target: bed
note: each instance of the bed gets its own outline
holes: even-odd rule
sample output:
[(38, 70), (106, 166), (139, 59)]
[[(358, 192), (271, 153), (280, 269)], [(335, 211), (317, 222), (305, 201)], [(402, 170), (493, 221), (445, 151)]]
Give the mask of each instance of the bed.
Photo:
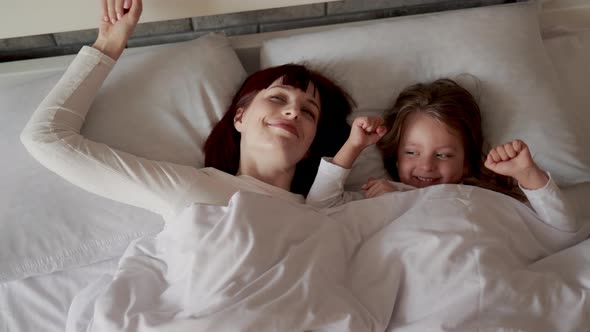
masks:
[[(579, 220), (590, 225), (590, 151), (585, 143), (590, 141), (587, 125), (590, 118), (586, 79), (590, 73), (590, 25), (588, 4), (562, 1), (533, 4), (515, 4), (358, 23), (228, 38), (214, 34), (195, 41), (127, 50), (96, 99), (83, 131), (88, 137), (141, 156), (188, 165), (203, 165), (201, 146), (214, 121), (219, 118), (230, 97), (249, 71), (281, 63), (305, 61), (337, 78), (357, 101), (356, 114), (379, 112), (392, 102), (395, 92), (411, 82), (468, 72), (480, 77), (484, 86), (480, 96), (487, 139), (493, 142), (522, 137), (530, 144), (540, 165), (549, 170), (574, 205)], [(0, 205), (0, 331), (64, 331), (67, 315), (78, 315), (87, 306), (74, 298), (89, 284), (109, 277), (117, 268), (119, 259), (131, 241), (159, 233), (163, 227), (160, 216), (83, 192), (37, 164), (19, 143), (19, 134), (34, 110), (74, 57), (68, 56), (0, 64), (0, 101), (2, 108), (1, 150), (6, 157), (1, 160), (2, 185)], [(436, 314), (412, 316), (411, 307), (419, 313), (425, 302), (411, 302), (402, 291), (391, 289), (391, 299), (405, 304), (404, 320), (395, 321), (387, 311), (373, 330), (401, 331), (446, 330), (500, 330), (500, 326), (521, 331), (590, 331), (590, 240), (579, 239), (576, 244), (540, 259), (531, 253), (529, 267), (538, 277), (532, 285), (547, 283), (547, 292), (538, 294), (533, 305), (517, 295), (528, 287), (517, 275), (506, 274), (506, 280), (517, 280), (497, 287), (514, 287), (512, 295), (491, 300), (487, 305), (498, 310), (481, 312), (476, 323), (440, 319)], [(375, 150), (368, 150), (356, 163), (347, 187), (355, 189), (370, 175), (386, 175)], [(237, 199), (269, 205), (263, 198), (245, 195)], [(366, 286), (360, 291), (375, 295), (385, 290)], [(335, 212), (362, 211), (362, 207), (350, 206)], [(531, 310), (513, 310), (519, 300)], [(385, 278), (392, 286), (401, 282), (392, 276)], [(465, 313), (445, 312), (441, 306), (440, 312), (451, 317)], [(134, 122), (139, 115), (145, 120), (141, 125)], [(189, 112), (195, 108), (208, 110), (202, 113)], [(389, 40), (375, 45), (370, 40)], [(333, 330), (348, 330), (334, 325)]]

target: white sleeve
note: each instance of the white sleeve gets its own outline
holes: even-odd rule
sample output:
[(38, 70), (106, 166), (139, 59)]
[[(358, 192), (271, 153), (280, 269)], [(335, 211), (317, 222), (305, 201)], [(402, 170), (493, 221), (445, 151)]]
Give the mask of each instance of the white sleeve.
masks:
[(526, 196), (531, 206), (540, 218), (547, 224), (561, 231), (573, 233), (577, 232), (581, 226), (577, 221), (573, 208), (560, 189), (553, 180), (550, 174), (547, 173), (549, 180), (544, 187), (534, 190), (529, 190), (519, 185), (520, 188)]
[(338, 206), (354, 200), (363, 199), (364, 197), (361, 193), (344, 191), (344, 184), (350, 173), (350, 169), (346, 169), (335, 164), (331, 163), (332, 158), (323, 157), (321, 161), (315, 180), (306, 198), (306, 204), (320, 208), (325, 208)]
[(21, 140), (30, 154), (46, 167), (70, 182), (86, 190), (104, 197), (139, 207), (164, 215), (174, 211), (182, 196), (201, 174), (199, 170), (191, 167), (149, 160), (116, 150), (106, 145), (88, 140), (79, 134), (90, 106), (101, 86), (114, 65), (115, 61), (93, 48), (85, 46), (79, 53), (60, 80), (34, 113), (21, 134)]

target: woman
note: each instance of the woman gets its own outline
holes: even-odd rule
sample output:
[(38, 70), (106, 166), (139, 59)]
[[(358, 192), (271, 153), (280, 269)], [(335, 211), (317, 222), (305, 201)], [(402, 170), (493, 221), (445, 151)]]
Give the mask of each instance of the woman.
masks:
[[(184, 242), (203, 247), (205, 252), (191, 254), (192, 259), (207, 259), (209, 250), (216, 250), (205, 240), (182, 227), (195, 220), (195, 228), (204, 229), (221, 222), (213, 216), (195, 214), (194, 207), (226, 206), (237, 191), (255, 192), (302, 204), (316, 173), (321, 156), (335, 153), (347, 137), (350, 129), (345, 120), (351, 108), (350, 100), (345, 92), (323, 76), (298, 65), (287, 65), (266, 69), (250, 76), (237, 93), (223, 118), (214, 128), (205, 145), (205, 168), (200, 169), (141, 158), (84, 138), (80, 132), (90, 105), (115, 62), (120, 56), (141, 14), (141, 0), (134, 0), (127, 3), (103, 0), (99, 36), (93, 46), (83, 48), (58, 83), (37, 109), (21, 135), (21, 139), (32, 155), (48, 168), (72, 183), (92, 192), (114, 200), (144, 208), (162, 215), (167, 222), (162, 232), (155, 236), (146, 236), (133, 241), (122, 256), (114, 275), (106, 275), (91, 283), (77, 295), (71, 306), (66, 325), (66, 331), (96, 330), (117, 331), (129, 321), (132, 327), (143, 315), (155, 312), (160, 317), (162, 313), (190, 312), (191, 308), (181, 301), (194, 293), (186, 292), (185, 285), (192, 289), (202, 281), (208, 285), (207, 276), (213, 273), (208, 265), (194, 264), (185, 255)], [(223, 264), (219, 275), (232, 276), (241, 281), (239, 251), (231, 262), (226, 262), (222, 253), (215, 252)], [(229, 237), (221, 242), (221, 251), (239, 248), (234, 238)], [(172, 296), (173, 310), (166, 301), (166, 289), (182, 289), (178, 296)], [(196, 293), (196, 298), (205, 298), (207, 303), (219, 294), (208, 290)], [(180, 317), (165, 317), (163, 324), (174, 321), (184, 322)], [(276, 253), (269, 250), (263, 259), (272, 259)], [(159, 288), (163, 281), (169, 286)], [(228, 295), (221, 290), (220, 298)], [(216, 307), (211, 302), (206, 309)], [(157, 274), (163, 279), (153, 279)]]
[(236, 95), (226, 114), (213, 130), (206, 143), (205, 150), (207, 168), (199, 169), (141, 158), (86, 139), (79, 133), (91, 103), (115, 62), (120, 56), (141, 15), (142, 0), (116, 1), (104, 0), (98, 38), (92, 47), (84, 47), (59, 82), (41, 104), (22, 133), (21, 138), (29, 152), (45, 166), (71, 182), (89, 191), (111, 199), (147, 209), (167, 217), (191, 203), (226, 205), (232, 195), (239, 190), (258, 192), (302, 202), (314, 178), (321, 156), (334, 154), (347, 137), (349, 128), (345, 119), (351, 108), (351, 100), (345, 92), (325, 77), (298, 65), (287, 65), (271, 68), (255, 73), (246, 80)]

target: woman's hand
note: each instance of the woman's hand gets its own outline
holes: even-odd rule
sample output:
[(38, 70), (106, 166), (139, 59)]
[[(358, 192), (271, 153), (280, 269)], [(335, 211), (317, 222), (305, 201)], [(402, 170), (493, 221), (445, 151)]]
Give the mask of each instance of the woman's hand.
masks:
[(397, 191), (395, 187), (391, 184), (391, 182), (385, 179), (381, 179), (369, 178), (367, 183), (361, 186), (362, 189), (365, 190), (365, 198), (371, 198), (376, 197), (388, 192), (393, 192)]
[(93, 47), (99, 50), (116, 61), (123, 52), (129, 38), (133, 32), (139, 20), (142, 10), (142, 0), (101, 0), (101, 19), (98, 37)]
[(527, 189), (538, 189), (543, 187), (549, 180), (548, 176), (537, 166), (532, 157), (527, 145), (522, 140), (515, 140), (491, 149), (487, 157), (484, 165), (489, 169), (495, 173), (511, 177), (518, 181), (521, 186)]

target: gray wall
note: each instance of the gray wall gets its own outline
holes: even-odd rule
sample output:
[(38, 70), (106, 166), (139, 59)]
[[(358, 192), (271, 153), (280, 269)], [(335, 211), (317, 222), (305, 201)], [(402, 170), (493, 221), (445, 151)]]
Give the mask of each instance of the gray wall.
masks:
[[(524, 0), (367, 0), (345, 0), (336, 2), (289, 7), (213, 16), (189, 18), (185, 19), (139, 24), (134, 34), (128, 43), (128, 47), (142, 46), (174, 42), (192, 39), (213, 31), (223, 31), (228, 35), (248, 34), (314, 26), (390, 17), (447, 10), (492, 5), (522, 1)], [(0, 39), (0, 62), (76, 53), (84, 45), (91, 44), (97, 36), (97, 29), (86, 30), (6, 39)]]

